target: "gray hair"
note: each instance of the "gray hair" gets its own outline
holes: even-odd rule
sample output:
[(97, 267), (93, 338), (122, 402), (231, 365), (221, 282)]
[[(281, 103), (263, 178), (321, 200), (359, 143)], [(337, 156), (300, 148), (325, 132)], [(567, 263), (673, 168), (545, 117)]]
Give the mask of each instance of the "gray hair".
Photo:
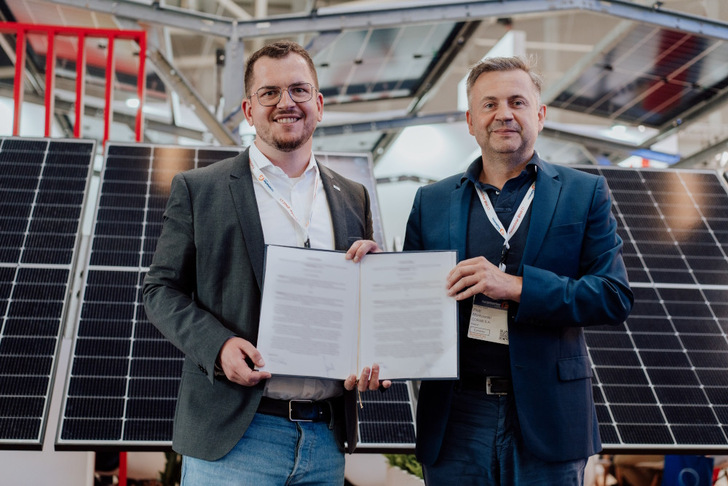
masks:
[(536, 89), (540, 99), (543, 82), (542, 76), (538, 73), (534, 71), (535, 62), (532, 58), (526, 59), (518, 55), (513, 57), (498, 57), (486, 58), (477, 63), (471, 70), (466, 81), (466, 89), (468, 104), (470, 104), (470, 97), (472, 88), (480, 75), (487, 72), (497, 72), (517, 70), (521, 70), (527, 73)]

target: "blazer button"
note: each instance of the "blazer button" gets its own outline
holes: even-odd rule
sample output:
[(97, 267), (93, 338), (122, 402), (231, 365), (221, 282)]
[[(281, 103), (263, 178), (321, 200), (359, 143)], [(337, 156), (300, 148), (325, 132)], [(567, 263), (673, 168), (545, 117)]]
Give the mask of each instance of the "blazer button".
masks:
[(206, 368), (202, 365), (198, 365), (198, 367), (203, 373), (207, 374)]

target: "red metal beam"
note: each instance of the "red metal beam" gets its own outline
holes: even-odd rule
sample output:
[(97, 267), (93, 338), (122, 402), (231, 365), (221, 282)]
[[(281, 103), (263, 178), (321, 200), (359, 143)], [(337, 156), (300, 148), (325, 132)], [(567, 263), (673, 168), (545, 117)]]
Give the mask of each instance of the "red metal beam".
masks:
[(114, 38), (109, 36), (107, 47), (107, 59), (105, 75), (105, 100), (104, 123), (104, 131), (102, 143), (105, 147), (106, 142), (109, 138), (111, 125), (113, 118), (113, 92), (115, 75)]
[(18, 136), (20, 131), (20, 127), (24, 88), (24, 70), (26, 51), (26, 46), (25, 31), (19, 30), (16, 37), (16, 62), (15, 69), (14, 92), (14, 107), (13, 130), (13, 135)]
[(78, 39), (76, 67), (76, 90), (75, 115), (74, 136), (81, 139), (83, 128), (83, 120), (85, 93), (86, 59), (86, 34), (79, 34)]
[(114, 41), (120, 39), (136, 41), (140, 48), (137, 81), (137, 96), (139, 100), (135, 125), (135, 136), (137, 141), (143, 141), (143, 109), (146, 86), (146, 32), (139, 31), (57, 26), (53, 25), (0, 22), (0, 33), (16, 33), (16, 61), (15, 70), (13, 135), (18, 136), (20, 131), (20, 125), (24, 88), (24, 70), (26, 55), (26, 41), (28, 33), (45, 33), (48, 38), (48, 47), (46, 59), (46, 83), (45, 102), (46, 106), (45, 127), (45, 136), (50, 137), (52, 115), (54, 110), (55, 64), (56, 57), (55, 36), (72, 36), (78, 39), (76, 70), (76, 96), (74, 137), (81, 137), (84, 102), (86, 66), (86, 38), (107, 38), (108, 46), (106, 65), (106, 82), (103, 144), (108, 140), (113, 114), (113, 93), (115, 64), (114, 53)]
[(43, 24), (33, 24), (9, 22), (0, 22), (0, 32), (9, 33), (20, 31), (35, 33), (44, 33), (50, 30), (56, 31), (58, 35), (74, 36), (85, 35), (89, 37), (97, 37), (102, 38), (109, 37), (113, 37), (132, 40), (138, 40), (138, 38), (145, 35), (145, 31), (104, 29)]
[(128, 465), (128, 461), (127, 452), (119, 452), (119, 469), (118, 482), (119, 486), (127, 486), (127, 480), (128, 472), (127, 474)]
[(144, 123), (143, 112), (143, 107), (145, 98), (146, 84), (146, 36), (143, 36), (137, 40), (140, 48), (139, 57), (139, 66), (137, 78), (137, 95), (139, 102), (137, 110), (135, 128), (135, 137), (137, 142), (143, 142), (143, 127)]
[(49, 30), (47, 34), (48, 46), (46, 54), (46, 73), (45, 96), (45, 113), (44, 136), (50, 138), (53, 117), (54, 113), (55, 67), (56, 62), (55, 39), (55, 31)]

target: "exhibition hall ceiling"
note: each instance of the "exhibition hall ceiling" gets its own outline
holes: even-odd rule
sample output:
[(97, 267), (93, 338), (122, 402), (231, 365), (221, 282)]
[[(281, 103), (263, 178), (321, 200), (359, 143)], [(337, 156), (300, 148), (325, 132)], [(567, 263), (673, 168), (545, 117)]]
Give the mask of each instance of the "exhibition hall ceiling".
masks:
[[(618, 1), (508, 0), (470, 2), (436, 1), (219, 0), (0, 0), (4, 20), (26, 23), (146, 31), (148, 40), (145, 110), (145, 141), (156, 143), (200, 143), (230, 145), (195, 115), (204, 109), (233, 135), (235, 144), (248, 144), (253, 135), (239, 112), (244, 58), (265, 42), (287, 38), (303, 44), (313, 54), (325, 103), (325, 117), (315, 136), (315, 151), (372, 152), (376, 165), (406, 128), (421, 125), (441, 126), (464, 123), (463, 107), (458, 104), (458, 86), (472, 65), (508, 38), (516, 52), (534, 57), (546, 83), (542, 99), (547, 105), (547, 123), (537, 148), (541, 156), (556, 163), (617, 164), (632, 156), (683, 167), (722, 168), (726, 158), (721, 159), (728, 137), (728, 4), (711, 0)], [(131, 42), (117, 42), (114, 141), (133, 141), (134, 129), (122, 123), (135, 111), (125, 103), (134, 96), (140, 47)], [(88, 40), (87, 104), (102, 106), (107, 44)], [(77, 44), (73, 38), (57, 42), (57, 93), (72, 103)], [(28, 59), (36, 68), (28, 70), (26, 102), (42, 98), (44, 61), (48, 42), (46, 36), (28, 36)], [(12, 96), (14, 37), (4, 35), (0, 55), (0, 90)], [(418, 160), (401, 160), (394, 171), (406, 176), (418, 175)], [(86, 116), (84, 135), (94, 138), (102, 119)], [(198, 94), (199, 104), (189, 103), (179, 88)], [(62, 105), (55, 107), (60, 116), (69, 118)]]

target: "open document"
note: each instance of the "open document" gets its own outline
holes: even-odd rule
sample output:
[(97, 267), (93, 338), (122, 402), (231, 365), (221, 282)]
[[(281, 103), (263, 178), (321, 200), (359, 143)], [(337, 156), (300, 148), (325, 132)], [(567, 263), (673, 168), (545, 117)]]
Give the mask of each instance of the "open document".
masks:
[(440, 251), (367, 254), (359, 264), (345, 259), (344, 252), (267, 245), (264, 280), (257, 347), (266, 363), (262, 369), (273, 374), (341, 379), (360, 372), (363, 367), (377, 363), (380, 367), (380, 379), (409, 379), (454, 378), (458, 376), (458, 341), (456, 301), (446, 293), (446, 276), (457, 263), (456, 251)]

